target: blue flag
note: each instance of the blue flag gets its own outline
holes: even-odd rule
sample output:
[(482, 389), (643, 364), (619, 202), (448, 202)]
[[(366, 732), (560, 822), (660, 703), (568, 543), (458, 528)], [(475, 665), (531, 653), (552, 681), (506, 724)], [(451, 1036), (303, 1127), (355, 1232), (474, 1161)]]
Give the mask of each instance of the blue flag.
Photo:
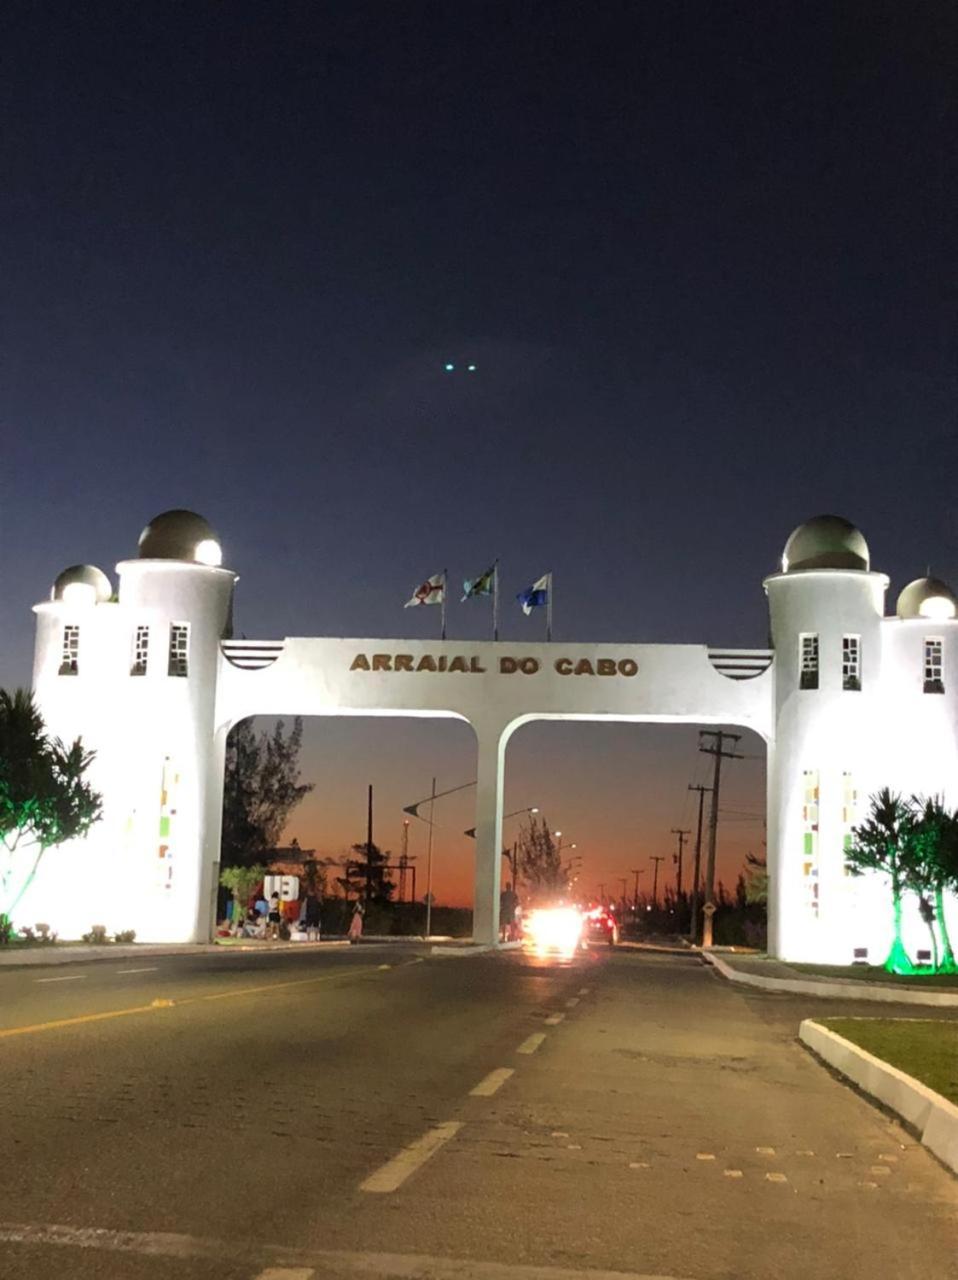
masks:
[(525, 590), (517, 594), (517, 599), (526, 615), (530, 615), (533, 608), (547, 605), (549, 592), (551, 575), (547, 573)]

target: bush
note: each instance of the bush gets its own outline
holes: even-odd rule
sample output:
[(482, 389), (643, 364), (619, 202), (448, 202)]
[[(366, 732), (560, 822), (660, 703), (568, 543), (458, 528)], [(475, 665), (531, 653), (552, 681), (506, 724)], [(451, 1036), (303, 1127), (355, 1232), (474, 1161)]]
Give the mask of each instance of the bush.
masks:
[(132, 929), (120, 931), (115, 934), (114, 941), (119, 944), (129, 944), (135, 942), (136, 931)]
[(49, 924), (45, 923), (36, 923), (34, 927), (38, 936), (38, 942), (42, 945), (52, 945), (56, 943), (58, 935), (55, 931), (51, 932)]
[(92, 926), (90, 931), (82, 936), (82, 941), (86, 943), (97, 945), (103, 945), (108, 943), (107, 931), (105, 926), (96, 924)]

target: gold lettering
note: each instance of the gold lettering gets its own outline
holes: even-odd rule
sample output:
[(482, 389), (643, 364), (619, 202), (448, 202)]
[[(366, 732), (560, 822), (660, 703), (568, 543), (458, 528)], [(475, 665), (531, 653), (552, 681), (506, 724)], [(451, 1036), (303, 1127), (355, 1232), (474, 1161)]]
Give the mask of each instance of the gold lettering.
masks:
[(416, 667), (416, 672), (425, 671), (436, 672), (437, 668), (435, 659), (429, 655), (424, 655), (419, 661)]
[(574, 670), (575, 675), (587, 674), (594, 675), (595, 673), (591, 663), (588, 659), (582, 658), (576, 664)]
[(447, 663), (448, 659), (445, 655), (441, 655), (438, 659), (438, 668), (437, 668), (439, 672), (445, 672), (447, 669)]
[(405, 672), (413, 672), (413, 655), (399, 654), (394, 657), (393, 671), (398, 672), (403, 671)]
[(449, 664), (448, 670), (451, 672), (467, 672), (466, 658), (456, 655)]
[(368, 660), (364, 654), (361, 653), (356, 655), (351, 665), (350, 670), (351, 671), (361, 670), (368, 671), (370, 668)]
[(474, 656), (470, 658), (469, 668), (469, 672), (478, 674), (485, 673), (486, 669), (480, 665), (479, 657)]
[(391, 656), (387, 654), (374, 654), (372, 661), (372, 671), (391, 671)]
[(534, 658), (528, 657), (520, 660), (519, 667), (523, 674), (534, 674), (538, 672), (540, 667), (539, 661)]
[(613, 659), (598, 659), (596, 665), (596, 671), (599, 676), (614, 676), (617, 670), (616, 663)]
[(618, 662), (618, 670), (621, 675), (629, 677), (635, 676), (638, 670), (637, 663), (631, 659), (623, 659)]
[(501, 674), (512, 674), (516, 672), (518, 668), (517, 660), (511, 657), (501, 657), (499, 663), (499, 670)]
[(568, 658), (560, 658), (555, 661), (554, 666), (558, 674), (563, 675), (571, 674), (572, 670), (572, 661)]

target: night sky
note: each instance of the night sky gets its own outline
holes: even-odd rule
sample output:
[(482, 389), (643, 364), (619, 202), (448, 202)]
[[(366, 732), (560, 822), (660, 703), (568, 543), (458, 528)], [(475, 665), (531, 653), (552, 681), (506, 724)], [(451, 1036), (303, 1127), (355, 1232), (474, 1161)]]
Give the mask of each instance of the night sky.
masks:
[[(221, 534), (227, 564), (240, 572), (236, 626), (250, 637), (435, 635), (438, 611), (401, 609), (417, 582), (446, 565), (455, 582), (501, 557), (505, 598), (552, 569), (557, 639), (765, 645), (762, 582), (796, 523), (827, 510), (859, 524), (895, 592), (927, 568), (958, 582), (955, 401), (955, 77), (958, 19), (951, 0), (888, 3), (472, 2), (5, 4), (0, 15), (0, 429), (3, 438), (0, 686), (29, 683), (34, 604), (66, 564), (88, 560), (111, 572), (153, 514), (178, 505), (201, 511)], [(519, 732), (510, 751), (507, 807), (537, 803), (584, 853), (587, 883), (608, 882), (671, 847), (670, 826), (690, 826), (689, 780), (706, 776), (694, 729), (540, 724)], [(289, 832), (332, 855), (364, 834), (365, 784), (377, 785), (377, 839), (396, 850), (402, 804), (474, 776), (471, 732), (461, 724), (308, 721), (304, 770), (318, 785)], [(722, 863), (731, 881), (746, 849), (761, 846), (762, 759), (731, 766)], [(445, 808), (439, 897), (465, 899), (471, 879), (468, 800)], [(450, 608), (451, 636), (486, 636), (485, 605)], [(540, 638), (542, 619), (504, 608), (504, 636)]]

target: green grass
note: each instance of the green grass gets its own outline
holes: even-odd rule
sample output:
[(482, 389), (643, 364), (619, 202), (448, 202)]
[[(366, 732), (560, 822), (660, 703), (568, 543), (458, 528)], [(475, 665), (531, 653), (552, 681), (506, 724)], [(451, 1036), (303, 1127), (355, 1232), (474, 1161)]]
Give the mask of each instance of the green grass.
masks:
[(827, 1018), (820, 1020), (826, 1027), (886, 1062), (914, 1077), (958, 1105), (958, 1022), (940, 1020)]
[(935, 988), (958, 989), (958, 975), (948, 974), (921, 973), (912, 975), (897, 975), (889, 972), (880, 966), (857, 965), (835, 966), (789, 962), (789, 967), (801, 972), (823, 977), (846, 978), (864, 982), (877, 982), (892, 985), (907, 985), (925, 988)]

